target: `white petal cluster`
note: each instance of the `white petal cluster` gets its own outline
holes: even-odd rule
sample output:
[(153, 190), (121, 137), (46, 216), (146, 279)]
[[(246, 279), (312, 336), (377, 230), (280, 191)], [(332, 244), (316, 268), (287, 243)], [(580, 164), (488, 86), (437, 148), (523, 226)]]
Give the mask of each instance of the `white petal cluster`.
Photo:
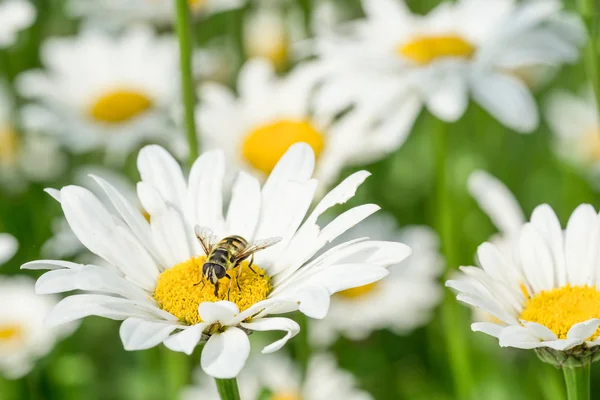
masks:
[(0, 3), (0, 49), (8, 47), (12, 45), (16, 42), (18, 33), (32, 25), (36, 16), (36, 11), (34, 6), (26, 0), (10, 0)]
[[(264, 348), (264, 352), (276, 351), (298, 332), (299, 326), (289, 318), (267, 316), (297, 310), (313, 318), (324, 318), (328, 311), (331, 295), (339, 291), (374, 282), (388, 275), (387, 267), (400, 262), (410, 254), (410, 247), (400, 243), (361, 239), (343, 243), (314, 258), (322, 247), (379, 209), (376, 205), (368, 204), (349, 209), (321, 228), (318, 223), (319, 216), (333, 206), (348, 201), (370, 173), (363, 171), (353, 174), (324, 196), (307, 216), (319, 181), (312, 178), (315, 161), (311, 148), (304, 144), (295, 144), (282, 158), (262, 187), (257, 179), (246, 173), (240, 173), (233, 185), (229, 205), (224, 213), (223, 183), (225, 172), (225, 158), (221, 151), (206, 152), (196, 160), (187, 179), (175, 159), (159, 146), (147, 146), (139, 153), (138, 164), (141, 180), (137, 185), (137, 194), (144, 209), (150, 216), (149, 223), (130, 201), (104, 179), (94, 177), (112, 204), (110, 210), (89, 190), (76, 186), (68, 186), (52, 193), (60, 202), (67, 221), (80, 242), (93, 253), (106, 261), (110, 266), (83, 265), (66, 261), (43, 260), (24, 264), (27, 269), (51, 269), (37, 281), (36, 289), (39, 294), (79, 290), (85, 293), (68, 296), (55, 307), (48, 320), (54, 325), (93, 315), (124, 321), (120, 329), (125, 349), (134, 350), (149, 348), (164, 342), (169, 348), (190, 354), (200, 341), (208, 340), (202, 352), (202, 367), (209, 374), (222, 378), (237, 376), (248, 356), (250, 345), (245, 331), (277, 330), (285, 332), (285, 337)], [(198, 310), (203, 323), (186, 326), (173, 315), (161, 309), (153, 297), (158, 277), (164, 271), (203, 253), (194, 233), (195, 225), (208, 227), (220, 238), (235, 234), (250, 240), (272, 237), (282, 238), (278, 244), (256, 254), (255, 261), (271, 278), (273, 289), (267, 298), (240, 312), (236, 305), (227, 301), (201, 303)], [(219, 330), (208, 337), (205, 333), (208, 326), (218, 326)]]

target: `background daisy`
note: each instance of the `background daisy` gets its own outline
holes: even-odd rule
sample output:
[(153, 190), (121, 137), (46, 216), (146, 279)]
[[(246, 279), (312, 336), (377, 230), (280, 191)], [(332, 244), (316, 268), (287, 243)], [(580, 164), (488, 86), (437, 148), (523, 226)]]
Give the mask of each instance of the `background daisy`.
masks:
[(36, 16), (36, 9), (26, 0), (6, 0), (0, 3), (0, 49), (1, 49), (11, 46), (16, 42), (18, 33), (32, 25)]
[(23, 122), (28, 129), (48, 131), (58, 135), (64, 144), (76, 152), (84, 152), (103, 147), (111, 160), (120, 160), (141, 143), (146, 140), (168, 141), (173, 129), (168, 110), (178, 98), (178, 90), (175, 78), (178, 72), (177, 45), (171, 36), (158, 37), (147, 28), (135, 26), (116, 38), (94, 30), (85, 31), (75, 38), (49, 38), (42, 47), (42, 61), (46, 69), (26, 72), (20, 75), (17, 84), (20, 94), (36, 101), (36, 105), (28, 108)]

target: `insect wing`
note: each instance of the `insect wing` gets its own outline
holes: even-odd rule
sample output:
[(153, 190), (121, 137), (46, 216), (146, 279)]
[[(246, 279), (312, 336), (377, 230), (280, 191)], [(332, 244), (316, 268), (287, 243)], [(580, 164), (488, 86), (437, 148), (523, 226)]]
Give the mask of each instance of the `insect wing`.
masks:
[(195, 227), (195, 234), (199, 241), (204, 251), (205, 255), (209, 255), (212, 250), (217, 242), (217, 237), (213, 233), (211, 229), (197, 225)]
[(253, 253), (263, 250), (280, 242), (283, 239), (280, 237), (272, 237), (265, 239), (259, 240), (251, 243), (239, 253), (235, 256), (237, 260), (243, 260), (249, 256)]

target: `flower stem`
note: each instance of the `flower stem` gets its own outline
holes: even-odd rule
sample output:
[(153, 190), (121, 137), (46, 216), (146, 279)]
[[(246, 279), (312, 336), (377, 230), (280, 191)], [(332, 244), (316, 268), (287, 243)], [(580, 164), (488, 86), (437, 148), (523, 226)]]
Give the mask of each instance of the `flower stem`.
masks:
[(594, 91), (597, 106), (600, 112), (600, 74), (598, 70), (598, 41), (596, 40), (598, 36), (598, 17), (594, 0), (577, 0), (577, 8), (586, 25), (588, 37), (584, 53), (584, 62), (586, 73)]
[[(435, 198), (435, 222), (440, 238), (443, 252), (446, 257), (447, 271), (458, 266), (458, 256), (453, 229), (451, 197), (448, 188), (447, 176), (448, 142), (449, 125), (433, 117), (435, 121), (433, 144), (434, 145), (436, 189)], [(458, 305), (451, 292), (447, 291), (441, 310), (441, 317), (447, 346), (451, 372), (454, 382), (457, 397), (461, 399), (469, 399), (473, 387), (473, 383), (468, 354), (467, 337), (461, 328), (464, 322)]]
[(189, 4), (187, 0), (175, 0), (176, 4), (177, 26), (177, 32), (180, 48), (180, 60), (181, 86), (185, 117), (185, 124), (187, 139), (189, 146), (189, 161), (190, 167), (199, 155), (199, 140), (197, 135), (194, 116), (195, 94), (195, 90), (192, 73), (192, 56), (191, 37)]
[(591, 364), (585, 364), (584, 366), (572, 368), (567, 367), (563, 367), (563, 371), (565, 379), (567, 391), (567, 400), (590, 400), (590, 376)]
[(215, 378), (216, 383), (221, 400), (240, 400), (240, 397), (236, 378), (230, 379), (219, 379)]

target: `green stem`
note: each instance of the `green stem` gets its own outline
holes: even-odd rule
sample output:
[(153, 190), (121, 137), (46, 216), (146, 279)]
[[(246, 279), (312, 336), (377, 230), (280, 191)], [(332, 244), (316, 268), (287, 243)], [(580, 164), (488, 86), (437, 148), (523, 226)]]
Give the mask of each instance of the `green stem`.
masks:
[(166, 398), (178, 398), (180, 392), (183, 387), (189, 380), (188, 358), (185, 354), (171, 351), (165, 346), (160, 346), (161, 351), (162, 365), (164, 369), (165, 386)]
[(187, 139), (189, 146), (189, 161), (190, 167), (199, 155), (199, 140), (197, 136), (194, 115), (195, 95), (195, 87), (192, 74), (192, 60), (191, 33), (188, 0), (176, 0), (177, 34), (179, 39), (180, 53), (181, 89), (185, 115), (185, 123)]
[(567, 390), (567, 400), (590, 400), (590, 376), (591, 364), (587, 364), (583, 366), (573, 368), (563, 367), (563, 371)]
[(240, 397), (236, 378), (230, 379), (219, 379), (215, 378), (216, 383), (221, 400), (240, 400)]
[[(435, 220), (440, 238), (443, 252), (446, 257), (447, 271), (457, 267), (459, 262), (453, 227), (451, 197), (449, 192), (447, 179), (448, 141), (449, 125), (436, 119), (436, 126), (434, 130), (435, 166), (436, 185), (435, 204)], [(461, 399), (469, 399), (473, 387), (473, 383), (468, 353), (467, 337), (462, 326), (465, 322), (455, 298), (450, 291), (446, 291), (444, 303), (441, 309), (441, 317), (447, 346), (451, 372), (454, 382), (457, 397)]]
[(584, 53), (584, 62), (586, 73), (591, 84), (595, 95), (597, 105), (600, 112), (600, 73), (598, 69), (598, 44), (597, 40), (598, 32), (598, 16), (596, 13), (596, 7), (594, 3), (595, 0), (577, 0), (577, 8), (586, 25), (588, 37)]
[(296, 359), (297, 359), (301, 369), (302, 376), (305, 377), (306, 375), (311, 354), (311, 348), (309, 342), (309, 324), (308, 317), (302, 313), (298, 312), (298, 316), (297, 321), (300, 326), (300, 331), (293, 341), (294, 353)]

